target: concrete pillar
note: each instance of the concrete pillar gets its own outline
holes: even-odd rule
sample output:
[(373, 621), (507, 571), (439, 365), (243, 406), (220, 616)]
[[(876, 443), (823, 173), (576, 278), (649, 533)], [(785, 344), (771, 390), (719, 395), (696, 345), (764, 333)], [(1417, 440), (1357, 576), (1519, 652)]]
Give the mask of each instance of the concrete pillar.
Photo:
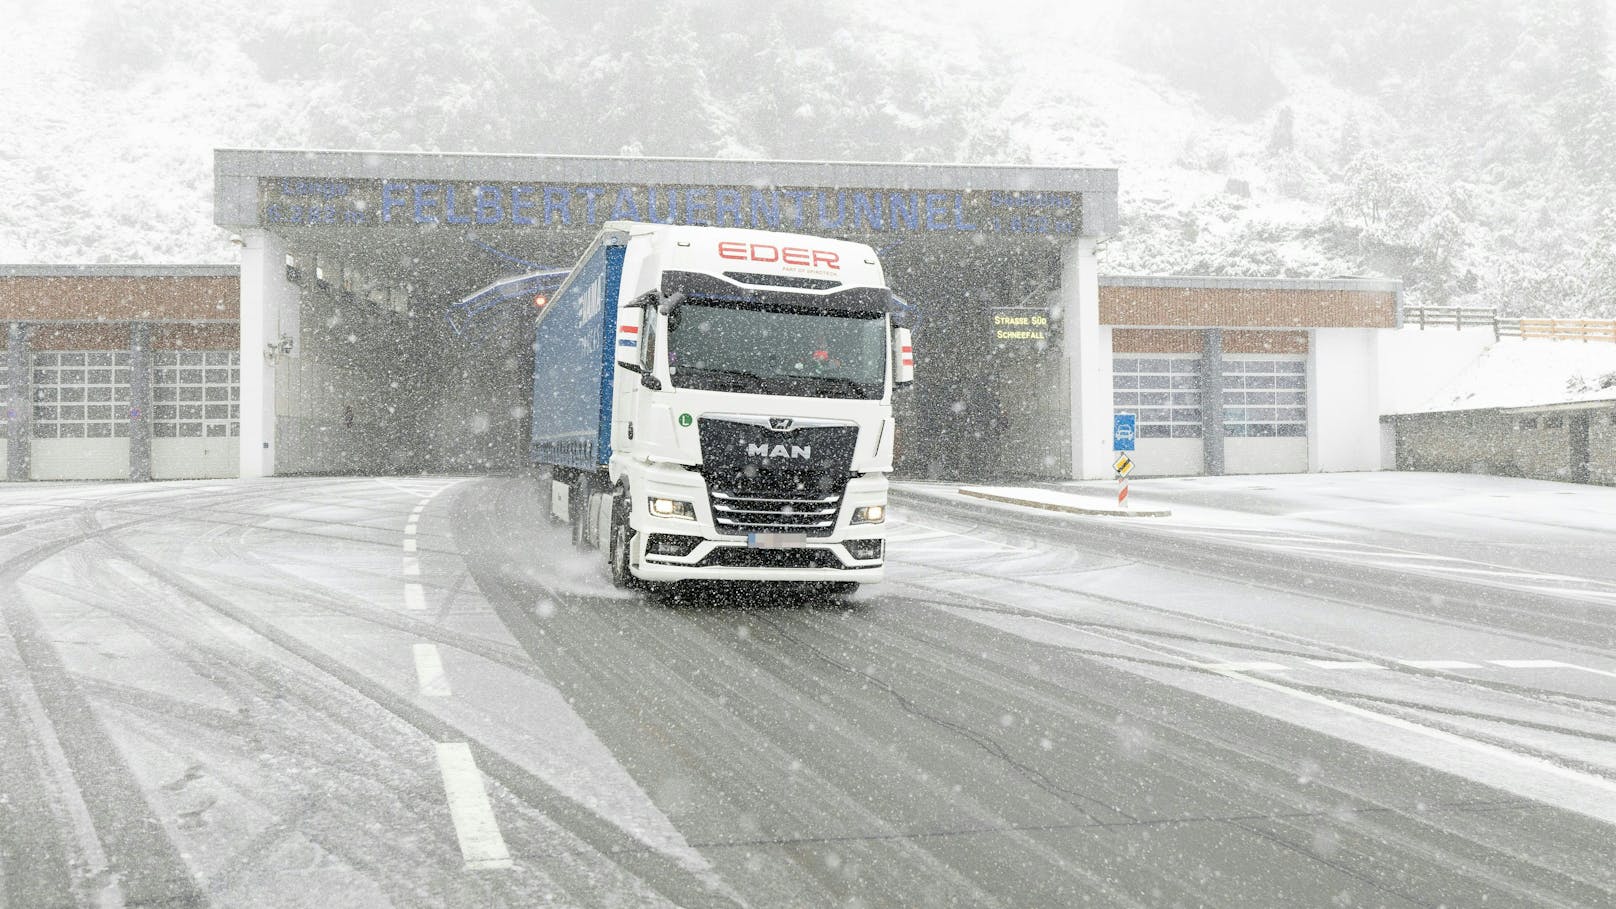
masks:
[(1203, 449), (1203, 468), (1206, 476), (1222, 476), (1225, 472), (1225, 435), (1223, 397), (1223, 350), (1221, 329), (1212, 328), (1204, 330), (1202, 355), (1200, 365), (1200, 390)]
[(8, 413), (7, 432), (7, 458), (6, 479), (12, 481), (25, 481), (30, 478), (32, 405), (32, 375), (28, 326), (23, 323), (12, 323), (8, 326), (6, 356), (9, 380), (8, 400), (4, 402)]
[(129, 479), (133, 481), (149, 481), (152, 477), (151, 450), (151, 422), (150, 418), (152, 367), (151, 351), (152, 325), (148, 322), (137, 322), (132, 325), (128, 367), (130, 386), (129, 415)]
[(241, 335), (240, 470), (243, 479), (275, 475), (276, 455), (276, 364), (281, 355), (267, 355), (271, 345), (279, 343), (283, 333), (282, 319), (285, 311), (298, 307), (297, 288), (285, 279), (285, 242), (273, 233), (260, 229), (242, 230), (240, 331)]
[(1111, 477), (1113, 396), (1111, 328), (1100, 323), (1098, 281), (1094, 239), (1080, 238), (1062, 248), (1059, 298), (1064, 321), (1063, 334), (1065, 351), (1068, 362), (1070, 414), (1071, 476), (1077, 479), (1102, 479)]

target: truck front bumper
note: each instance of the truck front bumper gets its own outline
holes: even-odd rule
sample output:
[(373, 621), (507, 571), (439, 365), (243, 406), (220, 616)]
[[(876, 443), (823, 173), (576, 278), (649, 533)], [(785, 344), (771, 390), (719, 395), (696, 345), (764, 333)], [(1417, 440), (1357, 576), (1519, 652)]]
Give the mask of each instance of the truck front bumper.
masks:
[[(807, 537), (802, 545), (780, 549), (748, 546), (748, 537), (716, 531), (706, 487), (698, 474), (683, 470), (651, 470), (642, 479), (630, 524), (635, 528), (630, 561), (631, 574), (646, 581), (706, 580), (876, 583), (883, 579), (885, 523), (851, 524), (851, 515), (856, 507), (886, 504), (887, 484), (884, 477), (866, 476), (849, 480), (833, 530), (823, 537)], [(666, 497), (692, 504), (695, 518), (687, 520), (652, 515), (642, 503), (650, 497)], [(656, 545), (660, 539), (678, 544), (665, 548)]]
[[(883, 556), (872, 559), (855, 559), (842, 542), (813, 542), (804, 546), (786, 549), (749, 548), (744, 542), (704, 540), (685, 557), (660, 556), (652, 553), (642, 554), (637, 565), (631, 569), (635, 576), (648, 581), (707, 580), (876, 583), (882, 580), (884, 573)], [(637, 547), (645, 544), (636, 539)]]

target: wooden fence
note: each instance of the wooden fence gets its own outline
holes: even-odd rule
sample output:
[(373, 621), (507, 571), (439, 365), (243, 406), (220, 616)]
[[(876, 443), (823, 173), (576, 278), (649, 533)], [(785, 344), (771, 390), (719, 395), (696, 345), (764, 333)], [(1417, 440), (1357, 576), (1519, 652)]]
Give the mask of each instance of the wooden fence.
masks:
[(1428, 329), (1450, 327), (1461, 330), (1467, 328), (1491, 328), (1497, 338), (1511, 337), (1529, 339), (1571, 340), (1616, 342), (1616, 320), (1602, 319), (1501, 318), (1496, 309), (1479, 307), (1431, 306), (1427, 307), (1409, 307), (1405, 309), (1405, 325)]

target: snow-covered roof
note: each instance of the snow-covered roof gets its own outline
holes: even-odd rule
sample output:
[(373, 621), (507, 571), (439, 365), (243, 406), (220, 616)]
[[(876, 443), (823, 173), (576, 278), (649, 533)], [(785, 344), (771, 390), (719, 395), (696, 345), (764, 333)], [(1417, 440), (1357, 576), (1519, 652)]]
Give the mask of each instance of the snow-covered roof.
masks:
[(1595, 341), (1541, 340), (1505, 340), (1491, 346), (1465, 370), (1416, 405), (1399, 408), (1399, 413), (1425, 413), (1485, 409), (1535, 408), (1610, 401), (1616, 404), (1616, 344)]

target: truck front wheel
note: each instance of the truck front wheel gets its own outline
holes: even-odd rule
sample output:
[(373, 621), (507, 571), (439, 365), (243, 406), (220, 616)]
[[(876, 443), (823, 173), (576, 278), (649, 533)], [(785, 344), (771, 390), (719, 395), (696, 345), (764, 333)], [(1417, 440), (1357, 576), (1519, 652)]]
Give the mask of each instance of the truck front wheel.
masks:
[(620, 492), (613, 497), (607, 551), (610, 574), (614, 588), (629, 589), (639, 586), (630, 569), (632, 530), (629, 525), (628, 507), (630, 501), (625, 493)]

